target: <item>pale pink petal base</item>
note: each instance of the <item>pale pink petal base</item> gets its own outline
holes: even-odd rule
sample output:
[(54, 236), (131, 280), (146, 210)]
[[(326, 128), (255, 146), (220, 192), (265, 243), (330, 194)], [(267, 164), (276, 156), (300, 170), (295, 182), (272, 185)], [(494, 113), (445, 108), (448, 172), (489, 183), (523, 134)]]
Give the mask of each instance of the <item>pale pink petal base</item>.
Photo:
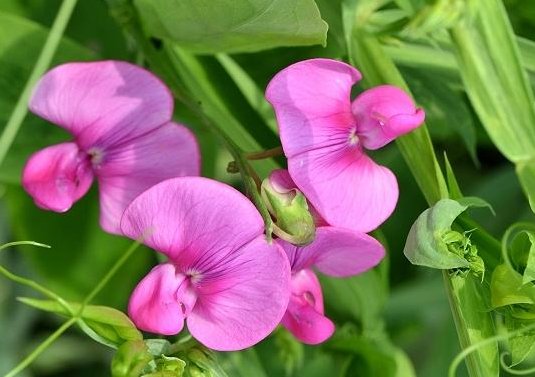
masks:
[(323, 315), (323, 299), (320, 285), (318, 280), (314, 273), (310, 270), (302, 270), (292, 275), (292, 291), (290, 301), (286, 312), (281, 322), (281, 324), (293, 334), (296, 338), (305, 343), (310, 344), (318, 344), (328, 339), (334, 332), (335, 328), (333, 322)]
[(145, 331), (166, 335), (173, 335), (178, 333), (182, 330), (184, 323), (184, 316), (183, 309), (176, 294), (184, 280), (183, 276), (178, 274), (174, 266), (170, 264), (161, 264), (152, 269), (146, 277), (137, 285), (130, 298), (128, 310), (129, 316), (138, 328)]
[(360, 140), (365, 148), (373, 150), (381, 148), (399, 136), (407, 133), (418, 127), (424, 122), (425, 114), (422, 109), (417, 109), (414, 103), (408, 94), (398, 87), (387, 85), (382, 85), (367, 90), (360, 94), (352, 103), (352, 110), (358, 123), (357, 133)]
[(303, 153), (288, 159), (288, 170), (294, 181), (310, 202), (328, 224), (364, 233), (374, 230), (390, 216), (395, 208), (398, 197), (398, 188), (397, 181), (393, 173), (385, 167), (377, 164), (356, 147), (334, 146), (330, 148), (322, 148)]
[(375, 238), (363, 233), (357, 233), (353, 231), (345, 229), (327, 226), (316, 228), (316, 238), (310, 245), (303, 247), (297, 247), (285, 241), (278, 239), (277, 242), (285, 251), (289, 259), (292, 271), (297, 271), (314, 267), (326, 275), (338, 277), (346, 277), (359, 274), (368, 270), (374, 267), (381, 261), (385, 254), (384, 248)]
[(282, 250), (276, 245), (268, 245), (262, 235), (219, 263), (220, 267), (202, 277), (199, 290), (199, 298), (194, 309), (187, 319), (188, 328), (192, 335), (207, 347), (221, 351), (240, 350), (251, 346), (262, 340), (273, 331), (284, 315), (289, 299), (290, 269), (287, 259)]
[(196, 176), (200, 174), (200, 151), (194, 135), (184, 126), (173, 123), (169, 123), (131, 142), (110, 150), (103, 156), (102, 167), (95, 167), (97, 178), (99, 182), (100, 200), (100, 223), (103, 229), (112, 233), (120, 234), (120, 220), (124, 211), (131, 201), (148, 188), (166, 179), (183, 176)]
[(79, 150), (75, 143), (64, 143), (48, 147), (33, 154), (25, 165), (22, 176), (22, 184), (24, 188), (33, 198), (37, 206), (43, 209), (59, 212), (64, 212), (70, 209), (73, 203), (83, 196), (89, 189), (93, 180), (93, 175), (88, 156)]

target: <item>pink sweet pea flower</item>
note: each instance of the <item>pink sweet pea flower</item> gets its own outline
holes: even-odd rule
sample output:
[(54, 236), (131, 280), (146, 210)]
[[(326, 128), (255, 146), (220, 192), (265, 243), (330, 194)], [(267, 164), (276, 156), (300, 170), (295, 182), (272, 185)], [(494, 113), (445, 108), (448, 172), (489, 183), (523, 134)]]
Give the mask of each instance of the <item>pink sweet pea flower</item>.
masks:
[(274, 107), (279, 127), (282, 146), (287, 157), (290, 175), (314, 207), (329, 224), (364, 232), (368, 232), (378, 227), (394, 210), (398, 196), (398, 188), (396, 178), (390, 170), (377, 164), (364, 153), (364, 149), (378, 149), (398, 136), (409, 132), (423, 123), (425, 116), (424, 111), (416, 108), (409, 96), (399, 88), (386, 85), (373, 88), (362, 93), (351, 103), (350, 97), (352, 86), (361, 79), (361, 74), (354, 68), (342, 62), (326, 59), (312, 59), (293, 64), (280, 72), (271, 80), (266, 91), (266, 98)]
[[(281, 239), (276, 241), (286, 252), (291, 265), (292, 276), (291, 285), (291, 298), (286, 312), (282, 320), (282, 325), (288, 329), (297, 339), (308, 344), (318, 344), (329, 338), (334, 331), (334, 324), (324, 315), (323, 298), (320, 283), (310, 267), (314, 267), (324, 274), (336, 277), (345, 277), (359, 274), (373, 268), (383, 259), (385, 252), (384, 248), (378, 241), (364, 233), (357, 232), (337, 227), (329, 226), (313, 206), (309, 205), (309, 209), (316, 225), (316, 237), (310, 245), (299, 247)], [(270, 184), (280, 192), (290, 193), (298, 188), (286, 169), (279, 169), (271, 172), (269, 178)]]
[(136, 239), (143, 236), (145, 244), (166, 255), (169, 261), (154, 268), (136, 287), (130, 299), (128, 312), (135, 324), (142, 330), (165, 335), (177, 334), (182, 330), (185, 320), (192, 336), (209, 348), (224, 351), (237, 350), (252, 346), (267, 336), (281, 320), (289, 301), (290, 267), (283, 250), (274, 243), (270, 244), (265, 240), (263, 220), (253, 204), (239, 192), (229, 186), (209, 179), (197, 177), (186, 177), (167, 180), (145, 191), (128, 206), (121, 222), (121, 229), (126, 236)]
[(324, 314), (322, 290), (318, 280), (311, 267), (315, 268), (324, 274), (337, 277), (346, 277), (362, 273), (377, 265), (382, 259), (385, 253), (384, 249), (378, 241), (366, 234), (340, 228), (326, 226), (317, 228), (315, 242), (303, 247), (298, 247), (280, 239), (276, 241), (286, 252), (291, 265), (292, 276), (291, 283), (291, 295), (287, 310), (281, 322), (295, 337), (304, 343), (311, 344), (318, 344), (329, 338), (334, 333), (334, 325)]
[(73, 141), (48, 147), (32, 155), (24, 168), (21, 184), (40, 208), (64, 213), (88, 191), (94, 178), (98, 179), (100, 192), (100, 224), (107, 232), (120, 234), (119, 223), (124, 209), (139, 194), (156, 183), (168, 178), (187, 175), (200, 175), (200, 153), (195, 137), (187, 128), (171, 121), (173, 112), (173, 98), (166, 86), (153, 74), (132, 64), (116, 61), (104, 61), (85, 63), (71, 63), (58, 66), (44, 75), (35, 88), (29, 106), (31, 111), (45, 119), (67, 130), (74, 137)]

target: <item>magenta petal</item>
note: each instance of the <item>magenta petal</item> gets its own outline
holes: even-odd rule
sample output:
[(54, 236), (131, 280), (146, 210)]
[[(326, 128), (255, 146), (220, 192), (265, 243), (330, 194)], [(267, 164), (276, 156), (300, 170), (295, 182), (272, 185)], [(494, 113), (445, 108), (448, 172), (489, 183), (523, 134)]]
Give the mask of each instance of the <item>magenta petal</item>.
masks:
[(103, 229), (109, 232), (120, 234), (120, 222), (123, 212), (133, 199), (150, 187), (166, 179), (183, 176), (196, 176), (200, 174), (200, 154), (198, 145), (194, 136), (186, 127), (173, 123), (169, 123), (147, 134), (121, 146), (107, 151), (100, 167), (96, 166), (96, 173), (99, 184), (101, 213), (100, 214), (100, 223)]
[(187, 319), (188, 328), (193, 336), (209, 348), (222, 351), (240, 350), (252, 346), (263, 339), (272, 332), (280, 321), (286, 310), (289, 298), (290, 269), (286, 256), (278, 246), (267, 244), (263, 235), (215, 263), (217, 267), (200, 278), (199, 297), (193, 311)]
[(296, 338), (305, 343), (310, 344), (318, 344), (328, 339), (334, 332), (334, 324), (328, 318), (323, 315), (323, 299), (320, 285), (318, 279), (312, 271), (308, 270), (302, 270), (292, 275), (292, 292), (289, 304), (286, 312), (281, 322), (283, 326), (291, 332)]
[(295, 183), (326, 222), (331, 225), (350, 229), (359, 232), (366, 233), (375, 229), (390, 216), (396, 205), (398, 197), (398, 191), (397, 180), (390, 170), (376, 163), (356, 148), (343, 148), (337, 147), (316, 149), (288, 159), (288, 169)]
[(149, 273), (137, 286), (131, 295), (128, 310), (129, 315), (132, 320), (139, 329), (150, 332), (165, 335), (173, 335), (178, 333), (182, 330), (184, 323), (184, 317), (183, 308), (176, 293), (184, 282), (184, 276), (177, 273), (175, 267), (170, 264), (161, 264), (152, 269)]
[(393, 140), (397, 137), (411, 131), (419, 126), (424, 122), (425, 114), (422, 109), (417, 109), (414, 103), (407, 93), (401, 89), (390, 85), (383, 85), (366, 90), (357, 97), (352, 104), (352, 110), (357, 120), (357, 135), (365, 148), (374, 150), (380, 148)]
[(149, 246), (167, 255), (173, 260), (180, 257), (181, 263), (192, 263), (196, 261), (210, 262), (213, 255), (225, 256), (238, 249), (263, 233), (264, 225), (262, 218), (252, 203), (242, 194), (228, 185), (202, 177), (185, 177), (166, 180), (152, 187), (140, 195), (126, 208), (121, 223), (121, 230), (127, 236), (134, 239), (145, 236), (143, 242)]
[(336, 144), (347, 144), (351, 129), (355, 127), (355, 120), (351, 110), (350, 95), (353, 84), (362, 78), (360, 73), (354, 68), (342, 62), (326, 59), (311, 59), (294, 64), (279, 72), (270, 82), (266, 91), (266, 98), (274, 107), (279, 128), (282, 145), (286, 156), (290, 157), (314, 149)]
[(83, 196), (91, 186), (93, 175), (87, 155), (79, 150), (75, 143), (63, 143), (51, 146), (34, 153), (27, 162), (22, 173), (22, 184), (24, 188), (33, 198), (37, 206), (44, 209), (59, 212), (64, 212), (70, 209), (73, 203)]
[(297, 247), (285, 241), (278, 239), (277, 241), (287, 253), (291, 265), (292, 271), (297, 271), (308, 268), (313, 266), (323, 273), (330, 276), (343, 277), (359, 274), (372, 268), (378, 264), (385, 255), (385, 251), (382, 245), (374, 238), (364, 233), (358, 233), (345, 229), (333, 227), (319, 227), (316, 231), (316, 237), (313, 243), (304, 247)]
[(151, 73), (130, 63), (115, 61), (63, 64), (47, 72), (40, 80), (35, 88), (29, 105), (32, 112), (68, 130), (74, 135), (79, 146), (86, 150), (92, 147), (106, 148), (132, 139), (148, 132), (171, 120), (173, 105), (172, 95), (163, 83)]

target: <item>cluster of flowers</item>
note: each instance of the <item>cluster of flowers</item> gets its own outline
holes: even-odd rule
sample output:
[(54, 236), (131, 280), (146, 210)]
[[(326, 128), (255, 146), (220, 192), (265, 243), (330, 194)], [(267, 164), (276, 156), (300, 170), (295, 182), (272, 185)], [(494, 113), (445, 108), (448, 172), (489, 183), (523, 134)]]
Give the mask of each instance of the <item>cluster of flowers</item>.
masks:
[(179, 334), (186, 320), (190, 333), (204, 345), (217, 350), (237, 350), (252, 346), (267, 336), (280, 323), (304, 343), (317, 344), (332, 336), (334, 325), (324, 314), (322, 291), (313, 267), (325, 274), (340, 277), (355, 275), (374, 267), (384, 257), (384, 247), (367, 233), (379, 226), (394, 210), (398, 196), (397, 182), (391, 171), (377, 164), (364, 153), (365, 149), (377, 149), (423, 123), (424, 114), (401, 89), (390, 86), (381, 86), (365, 91), (351, 103), (351, 88), (362, 77), (355, 68), (335, 60), (313, 59), (294, 64), (277, 74), (267, 88), (266, 97), (275, 109), (283, 149), (288, 161), (288, 170), (275, 170), (265, 181), (268, 190), (285, 198), (304, 193), (316, 227), (314, 239), (306, 245), (296, 245), (279, 238), (270, 243), (265, 238), (263, 220), (254, 205), (244, 195), (227, 185), (200, 176), (200, 153), (195, 138), (186, 127), (172, 122), (173, 98), (166, 86), (149, 72), (128, 63), (113, 61), (65, 64), (50, 71), (40, 80), (29, 103), (31, 111), (70, 132), (75, 140), (46, 148), (31, 156), (23, 171), (22, 184), (40, 208), (60, 212), (66, 211), (87, 192), (94, 178), (98, 179), (100, 198), (100, 224), (105, 231), (137, 239), (167, 256), (168, 261), (153, 268), (134, 290), (127, 311), (137, 327), (146, 331), (166, 335)]

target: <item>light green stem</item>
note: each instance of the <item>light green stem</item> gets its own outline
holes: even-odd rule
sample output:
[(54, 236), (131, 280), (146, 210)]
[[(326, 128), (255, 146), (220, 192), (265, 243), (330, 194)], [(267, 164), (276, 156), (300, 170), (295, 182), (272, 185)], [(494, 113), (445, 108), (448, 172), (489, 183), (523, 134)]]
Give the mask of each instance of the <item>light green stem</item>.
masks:
[(35, 349), (32, 353), (27, 356), (15, 367), (3, 377), (11, 377), (15, 376), (23, 370), (28, 366), (45, 350), (69, 328), (78, 320), (73, 317), (66, 322), (53, 333)]
[(56, 51), (77, 2), (77, 0), (64, 0), (58, 12), (46, 41), (29, 78), (20, 96), (0, 138), (0, 166), (1, 166), (18, 132), (27, 113), (27, 103), (31, 94), (33, 87), (49, 66)]

